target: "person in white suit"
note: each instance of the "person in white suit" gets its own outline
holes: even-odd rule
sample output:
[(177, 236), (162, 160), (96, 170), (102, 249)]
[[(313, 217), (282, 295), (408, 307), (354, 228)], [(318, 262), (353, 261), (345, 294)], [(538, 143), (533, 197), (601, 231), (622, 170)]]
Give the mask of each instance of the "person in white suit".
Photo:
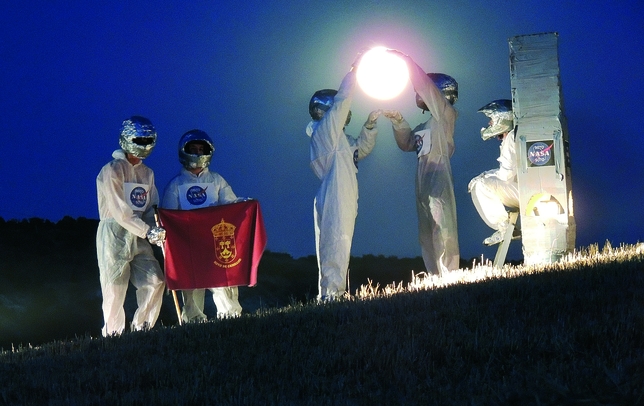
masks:
[(348, 135), (343, 131), (351, 118), (350, 108), (356, 84), (355, 67), (359, 61), (359, 56), (344, 78), (338, 90), (324, 89), (317, 91), (310, 100), (309, 111), (312, 120), (307, 127), (307, 133), (310, 137), (310, 156), (312, 170), (322, 182), (314, 200), (314, 221), (317, 257), (319, 270), (318, 300), (333, 300), (343, 296), (347, 288), (347, 276), (351, 247), (358, 207), (358, 184), (357, 180), (358, 162), (370, 154), (375, 145), (377, 134), (376, 122), (381, 111), (374, 111), (370, 113), (357, 138)]
[(119, 140), (120, 148), (111, 154), (114, 159), (103, 167), (96, 179), (99, 219), (96, 241), (101, 290), (103, 299), (102, 308), (104, 319), (103, 336), (121, 334), (125, 329), (126, 318), (124, 304), (129, 281), (136, 289), (137, 308), (132, 321), (131, 330), (142, 330), (154, 327), (160, 312), (165, 284), (163, 273), (152, 249), (151, 244), (162, 245), (165, 234), (163, 229), (154, 225), (154, 206), (158, 204), (159, 197), (155, 184), (153, 171), (142, 162), (152, 151), (156, 143), (157, 133), (149, 119), (139, 116), (133, 116), (123, 121)]
[[(165, 189), (161, 206), (166, 209), (188, 210), (232, 203), (239, 200), (228, 183), (219, 173), (208, 170), (215, 148), (213, 142), (207, 133), (197, 128), (187, 132), (180, 138), (178, 150), (179, 160), (183, 167), (180, 172), (168, 184)], [(238, 298), (238, 287), (209, 288), (217, 310), (217, 318), (237, 317), (241, 315), (242, 307)], [(205, 289), (182, 290), (182, 295), (184, 303), (181, 314), (182, 321), (187, 323), (207, 321), (207, 317), (204, 311)], [(189, 192), (193, 190), (199, 190), (197, 194)]]
[[(472, 179), (467, 187), (471, 195), (473, 203), (484, 222), (495, 231), (491, 236), (486, 238), (483, 243), (489, 246), (502, 242), (509, 223), (509, 216), (506, 208), (519, 209), (519, 197), (517, 175), (517, 162), (515, 146), (515, 137), (512, 104), (512, 100), (500, 99), (491, 102), (482, 107), (477, 111), (485, 114), (489, 119), (489, 126), (481, 129), (481, 136), (484, 141), (493, 138), (501, 139), (500, 154), (497, 159), (499, 167), (484, 172)], [(512, 239), (519, 238), (520, 232), (515, 228)]]
[(412, 84), (416, 93), (416, 103), (419, 108), (430, 113), (429, 119), (412, 130), (409, 124), (397, 110), (384, 110), (383, 115), (391, 120), (395, 139), (399, 148), (403, 151), (416, 153), (417, 157), (416, 187), (415, 191), (418, 222), (418, 232), (422, 255), (427, 272), (438, 276), (445, 271), (460, 269), (460, 256), (458, 238), (456, 207), (451, 164), (450, 159), (454, 152), (454, 128), (458, 114), (453, 105), (458, 98), (458, 83), (451, 76), (441, 73), (427, 73), (408, 56), (396, 50), (389, 50), (405, 60), (408, 67)]

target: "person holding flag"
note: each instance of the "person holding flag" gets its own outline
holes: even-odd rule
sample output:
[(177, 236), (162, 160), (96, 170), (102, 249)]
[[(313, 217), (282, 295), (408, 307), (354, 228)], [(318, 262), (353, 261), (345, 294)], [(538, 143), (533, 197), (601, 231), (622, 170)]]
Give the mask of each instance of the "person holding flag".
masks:
[[(179, 161), (183, 167), (180, 172), (169, 182), (164, 191), (161, 207), (165, 209), (187, 210), (233, 203), (239, 200), (226, 180), (219, 174), (208, 169), (215, 149), (212, 141), (206, 132), (195, 128), (185, 133), (180, 139), (178, 149)], [(238, 299), (238, 287), (226, 287), (210, 288), (217, 311), (217, 318), (236, 317), (241, 315), (242, 309)], [(206, 321), (207, 317), (204, 312), (205, 289), (182, 290), (184, 305), (181, 312), (181, 318), (183, 322), (199, 322)]]
[(308, 124), (306, 132), (310, 137), (310, 151), (311, 167), (316, 175), (322, 181), (314, 202), (314, 222), (319, 273), (319, 286), (318, 300), (333, 300), (342, 296), (346, 291), (348, 267), (358, 205), (358, 186), (357, 182), (358, 162), (370, 154), (375, 145), (377, 133), (376, 122), (381, 112), (377, 110), (370, 113), (367, 120), (362, 127), (359, 137), (355, 138), (345, 134), (344, 129), (351, 119), (350, 107), (357, 81), (355, 69), (361, 58), (360, 54), (344, 78), (338, 90), (324, 89), (315, 92), (309, 103), (309, 111), (312, 121)]
[(137, 290), (136, 295), (138, 307), (133, 317), (132, 330), (142, 330), (152, 328), (155, 324), (161, 309), (165, 285), (163, 273), (150, 244), (162, 245), (165, 233), (163, 229), (155, 226), (154, 215), (154, 206), (158, 204), (158, 193), (154, 183), (154, 172), (141, 161), (153, 151), (158, 134), (149, 119), (139, 116), (134, 116), (123, 121), (119, 140), (120, 148), (111, 154), (114, 159), (102, 168), (96, 180), (99, 218), (96, 241), (101, 290), (103, 299), (102, 308), (104, 319), (102, 335), (107, 336), (123, 333), (126, 321), (124, 305), (129, 281)]

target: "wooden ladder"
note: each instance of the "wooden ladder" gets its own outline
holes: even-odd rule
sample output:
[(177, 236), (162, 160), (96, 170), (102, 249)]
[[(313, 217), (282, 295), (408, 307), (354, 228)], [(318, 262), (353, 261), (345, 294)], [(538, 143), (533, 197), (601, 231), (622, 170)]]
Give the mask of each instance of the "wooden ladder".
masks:
[(493, 264), (494, 268), (502, 268), (505, 262), (506, 257), (508, 250), (516, 224), (519, 212), (517, 211), (509, 211), (509, 224), (506, 230), (503, 241), (499, 245)]

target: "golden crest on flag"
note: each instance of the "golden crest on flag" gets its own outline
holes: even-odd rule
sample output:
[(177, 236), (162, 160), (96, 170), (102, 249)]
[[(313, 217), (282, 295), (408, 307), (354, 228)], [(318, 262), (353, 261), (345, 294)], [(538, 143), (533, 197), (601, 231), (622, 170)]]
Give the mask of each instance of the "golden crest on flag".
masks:
[[(237, 254), (235, 238), (235, 232), (236, 226), (230, 223), (226, 223), (222, 217), (221, 222), (212, 227), (211, 231), (213, 235), (216, 257), (215, 264), (221, 267), (231, 267), (237, 265), (241, 260), (235, 261)], [(218, 263), (219, 260), (222, 263)]]

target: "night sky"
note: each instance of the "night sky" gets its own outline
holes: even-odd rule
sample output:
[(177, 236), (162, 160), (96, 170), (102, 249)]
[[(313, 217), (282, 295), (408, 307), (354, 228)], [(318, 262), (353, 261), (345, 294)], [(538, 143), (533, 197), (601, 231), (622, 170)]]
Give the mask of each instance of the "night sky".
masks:
[[(155, 171), (159, 193), (180, 168), (176, 151), (180, 135), (196, 127), (212, 135), (216, 149), (210, 169), (220, 173), (239, 195), (258, 199), (262, 207), (268, 235), (268, 249), (297, 257), (314, 254), (313, 199), (320, 182), (309, 168), (308, 101), (315, 90), (338, 87), (360, 49), (380, 45), (406, 52), (426, 71), (448, 73), (459, 82), (458, 118), (455, 132), (456, 151), (452, 159), (462, 258), (493, 257), (497, 249), (484, 247), (480, 242), (492, 232), (478, 216), (467, 191), (468, 181), (479, 173), (497, 166), (498, 141), (482, 141), (479, 132), (488, 119), (476, 110), (493, 99), (510, 98), (509, 37), (557, 31), (562, 89), (570, 139), (574, 209), (577, 226), (577, 248), (607, 241), (632, 244), (644, 239), (642, 200), (644, 196), (644, 139), (642, 106), (644, 98), (644, 13), (641, 1), (397, 1), (314, 2), (310, 1), (112, 1), (107, 2), (51, 1), (5, 2), (0, 8), (0, 59), (2, 148), (0, 154), (0, 216), (6, 220), (37, 217), (57, 221), (64, 216), (98, 218), (95, 177), (117, 147), (120, 123), (133, 114), (150, 118), (160, 135), (155, 149), (145, 163)], [(378, 123), (380, 131), (374, 152), (359, 164), (359, 208), (352, 255), (419, 256), (414, 190), (415, 154), (398, 150), (388, 121), (383, 116)], [(399, 98), (382, 103), (357, 90), (352, 107), (353, 119), (346, 132), (356, 136), (371, 109), (398, 108), (413, 127), (427, 119), (416, 106), (410, 84)], [(520, 243), (513, 243), (508, 258), (521, 259)]]

